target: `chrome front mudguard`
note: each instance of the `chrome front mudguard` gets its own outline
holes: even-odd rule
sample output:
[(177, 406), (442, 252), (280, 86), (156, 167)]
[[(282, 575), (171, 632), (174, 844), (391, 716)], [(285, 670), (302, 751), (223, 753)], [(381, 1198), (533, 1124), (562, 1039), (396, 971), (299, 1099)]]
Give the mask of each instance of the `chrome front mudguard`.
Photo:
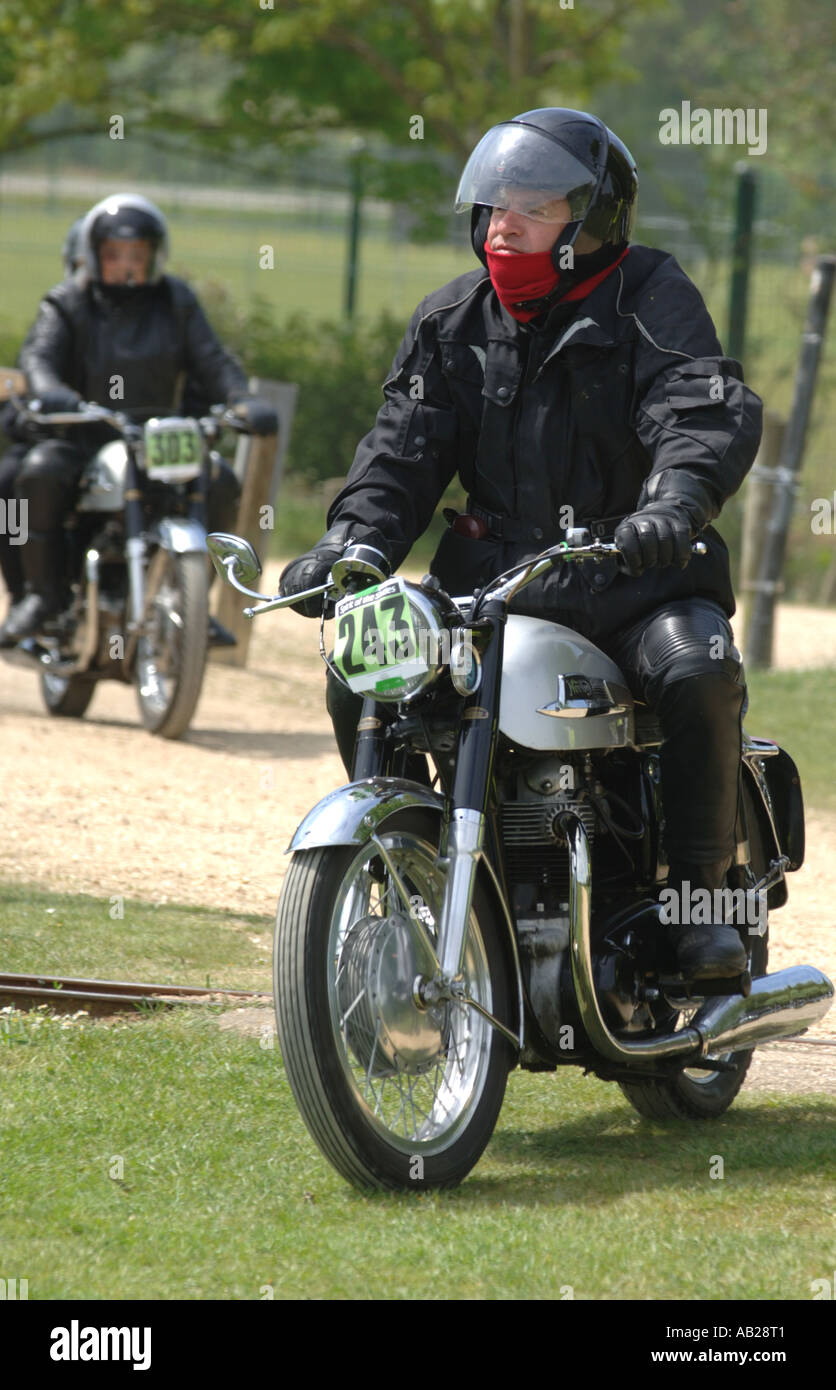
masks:
[[(332, 845), (363, 845), (379, 832), (387, 820), (396, 813), (408, 809), (427, 810), (442, 818), (445, 808), (445, 798), (429, 788), (405, 779), (376, 777), (346, 785), (326, 795), (305, 817), (298, 827), (286, 852), (303, 850)], [(497, 909), (499, 920), (504, 924), (508, 949), (516, 984), (517, 1016), (511, 1026), (517, 1034), (520, 1048), (524, 1045), (524, 1014), (522, 977), (514, 927), (495, 870), (483, 852), (479, 857), (478, 872)]]
[(149, 533), (150, 539), (164, 549), (173, 553), (185, 553), (200, 551), (207, 553), (206, 530), (198, 522), (188, 518), (166, 518), (159, 521), (152, 526)]

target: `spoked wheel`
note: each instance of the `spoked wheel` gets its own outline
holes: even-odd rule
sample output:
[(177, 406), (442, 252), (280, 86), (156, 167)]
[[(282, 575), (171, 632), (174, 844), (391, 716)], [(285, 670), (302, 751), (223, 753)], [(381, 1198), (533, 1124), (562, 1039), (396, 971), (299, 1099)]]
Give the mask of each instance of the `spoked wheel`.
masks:
[[(362, 1189), (444, 1187), (459, 1183), (476, 1163), (495, 1128), (512, 1056), (508, 1042), (471, 1006), (457, 999), (426, 1006), (416, 991), (418, 981), (431, 978), (443, 883), (439, 867), (435, 817), (406, 811), (385, 821), (379, 838), (410, 902), (405, 902), (375, 845), (326, 847), (295, 854), (280, 897), (274, 953), (274, 983), (279, 1040), (290, 1083), (303, 1118), (320, 1149), (343, 1176)], [(511, 992), (502, 941), (488, 898), (477, 885), (469, 926), (464, 965), (464, 992), (509, 1026)]]
[(178, 738), (188, 728), (199, 699), (207, 656), (209, 611), (208, 606), (209, 578), (206, 557), (201, 553), (168, 554), (167, 564), (142, 635), (137, 644), (135, 675), (138, 701), (144, 725), (151, 732), (165, 738)]
[(58, 717), (80, 718), (85, 714), (95, 691), (95, 682), (80, 676), (61, 677), (46, 671), (41, 671), (41, 691), (48, 714)]
[[(752, 1049), (718, 1054), (718, 1060), (725, 1064), (722, 1071), (684, 1067), (669, 1079), (628, 1082), (619, 1082), (620, 1089), (636, 1110), (646, 1118), (656, 1119), (677, 1118), (710, 1119), (722, 1115), (730, 1106), (742, 1087), (752, 1059)], [(751, 860), (747, 868), (747, 887), (753, 887), (767, 870), (767, 858), (759, 823), (748, 787), (744, 782), (743, 791)], [(768, 950), (768, 924), (763, 922), (763, 934), (750, 936), (747, 946), (751, 943), (750, 972), (753, 980), (767, 974)], [(671, 1022), (684, 1028), (698, 1010), (697, 1005)]]

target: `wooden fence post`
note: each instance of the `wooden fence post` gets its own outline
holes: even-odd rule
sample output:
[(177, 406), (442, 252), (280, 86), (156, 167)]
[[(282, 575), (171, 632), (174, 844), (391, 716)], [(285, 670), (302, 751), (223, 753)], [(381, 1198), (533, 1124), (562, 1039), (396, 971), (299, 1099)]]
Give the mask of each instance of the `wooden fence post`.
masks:
[(743, 522), (741, 552), (741, 577), (740, 588), (744, 606), (744, 625), (741, 645), (745, 662), (749, 663), (750, 651), (749, 634), (754, 595), (757, 591), (765, 535), (772, 508), (773, 488), (782, 448), (786, 422), (776, 411), (764, 410), (762, 439), (755, 462), (747, 477)]
[[(234, 532), (251, 542), (263, 563), (273, 530), (272, 523), (290, 435), (298, 387), (294, 384), (254, 378), (248, 383), (251, 394), (266, 400), (275, 406), (279, 417), (279, 434), (265, 437), (239, 436), (234, 470), (243, 484)], [(210, 654), (213, 662), (238, 666), (246, 666), (253, 621), (242, 617), (246, 600), (227, 584), (217, 580), (213, 588), (215, 617), (237, 638), (237, 646), (212, 648)]]

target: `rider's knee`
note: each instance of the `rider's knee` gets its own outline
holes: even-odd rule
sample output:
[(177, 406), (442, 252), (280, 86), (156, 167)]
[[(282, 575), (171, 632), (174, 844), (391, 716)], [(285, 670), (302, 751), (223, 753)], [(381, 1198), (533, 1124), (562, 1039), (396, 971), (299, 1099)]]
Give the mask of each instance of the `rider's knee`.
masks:
[(684, 681), (699, 683), (692, 693), (694, 700), (705, 699), (711, 701), (712, 689), (722, 690), (724, 682), (745, 691), (745, 675), (741, 655), (735, 645), (732, 630), (727, 617), (716, 603), (700, 600), (690, 600), (667, 606), (644, 631), (639, 648), (639, 665), (650, 703), (657, 706), (667, 691)]

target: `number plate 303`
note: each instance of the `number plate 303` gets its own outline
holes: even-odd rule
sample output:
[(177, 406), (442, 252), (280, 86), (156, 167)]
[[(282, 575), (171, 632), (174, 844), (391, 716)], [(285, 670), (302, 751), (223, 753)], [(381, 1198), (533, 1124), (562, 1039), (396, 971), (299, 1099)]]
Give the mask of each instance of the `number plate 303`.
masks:
[(198, 475), (201, 469), (203, 454), (203, 442), (198, 423), (193, 419), (174, 417), (149, 419), (144, 428), (145, 470), (150, 478), (165, 483), (189, 481)]

